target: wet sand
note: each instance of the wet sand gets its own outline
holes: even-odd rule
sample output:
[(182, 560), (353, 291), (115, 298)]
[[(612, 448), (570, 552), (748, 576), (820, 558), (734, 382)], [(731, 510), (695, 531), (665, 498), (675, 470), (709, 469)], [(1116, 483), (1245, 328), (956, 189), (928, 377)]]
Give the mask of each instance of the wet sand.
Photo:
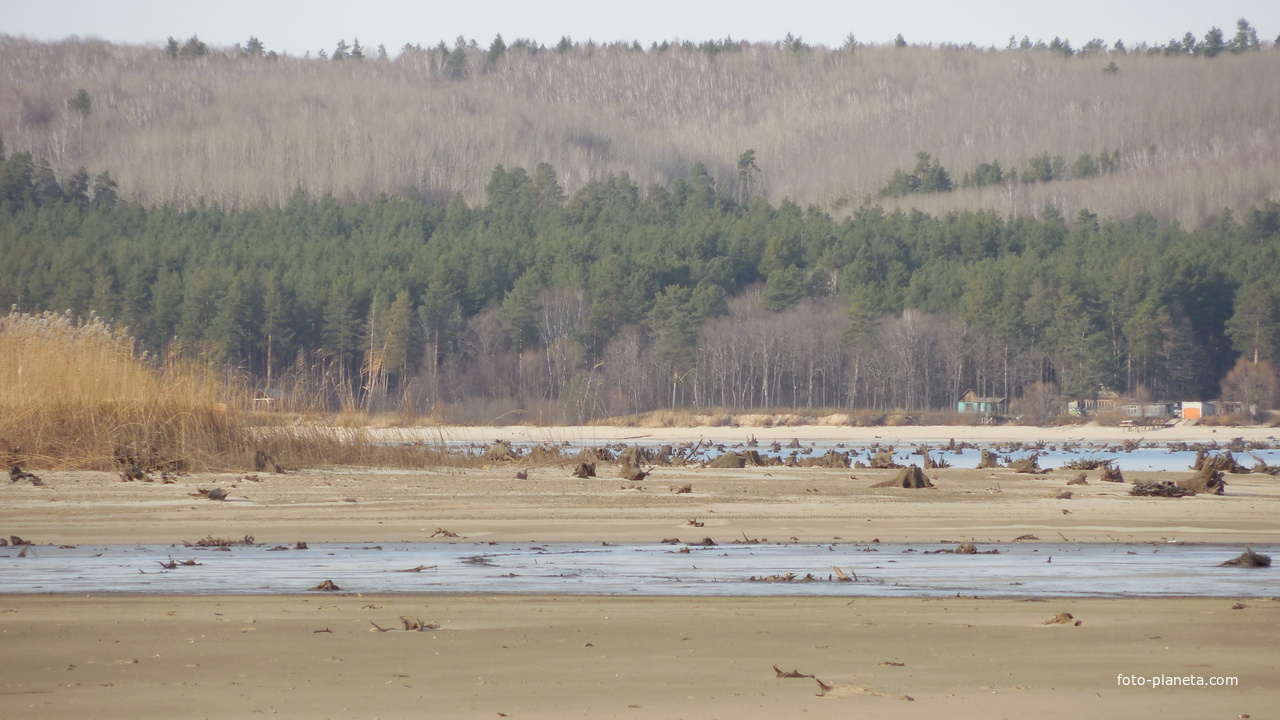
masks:
[[(975, 599), (686, 599), (448, 596), (360, 596), (314, 593), (303, 596), (237, 597), (0, 596), (0, 718), (165, 717), (480, 717), (759, 718), (794, 717), (1276, 717), (1280, 711), (1280, 601), (1205, 599), (1020, 601)], [(0, 532), (44, 544), (166, 543), (251, 535), (260, 543), (424, 540), (444, 528), (470, 541), (658, 542), (661, 538), (819, 542), (972, 540), (997, 544), (1027, 534), (1058, 541), (1280, 542), (1280, 478), (1230, 474), (1226, 495), (1174, 499), (1129, 497), (1128, 486), (1099, 482), (1095, 470), (1069, 501), (1051, 498), (1078, 470), (1026, 477), (1007, 470), (931, 470), (937, 490), (871, 489), (892, 471), (770, 468), (659, 468), (642, 483), (627, 483), (606, 463), (597, 478), (573, 479), (567, 463), (530, 467), (528, 480), (515, 480), (516, 465), (409, 472), (361, 469), (292, 472), (286, 475), (200, 474), (178, 478), (176, 484), (124, 483), (110, 473), (40, 472), (47, 485), (11, 484), (0, 488)], [(1239, 677), (1234, 687), (1118, 687), (1118, 675)], [(401, 615), (441, 625), (432, 632), (378, 632), (371, 626), (398, 627)], [(823, 439), (796, 429), (734, 428), (759, 438)], [(773, 666), (815, 675), (833, 688), (820, 698), (815, 679), (775, 678)], [(454, 437), (521, 439), (493, 428), (454, 430)], [(1250, 436), (1243, 429), (1199, 430), (1196, 440)], [(191, 497), (198, 488), (226, 488), (225, 503)], [(1082, 625), (1040, 625), (1060, 612), (1071, 612)], [(698, 439), (700, 429), (669, 431), (673, 441)], [(1136, 437), (1113, 427), (1109, 441)], [(1152, 479), (1175, 479), (1183, 473), (1151, 473)]]

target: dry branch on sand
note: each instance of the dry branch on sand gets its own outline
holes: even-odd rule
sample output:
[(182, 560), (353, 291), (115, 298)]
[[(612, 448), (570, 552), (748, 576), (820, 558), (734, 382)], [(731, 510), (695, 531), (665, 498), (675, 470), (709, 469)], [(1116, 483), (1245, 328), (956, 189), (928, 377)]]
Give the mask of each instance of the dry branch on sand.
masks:
[(1041, 625), (1050, 625), (1061, 624), (1077, 626), (1082, 625), (1082, 621), (1076, 620), (1072, 614), (1068, 612), (1063, 612), (1041, 623)]

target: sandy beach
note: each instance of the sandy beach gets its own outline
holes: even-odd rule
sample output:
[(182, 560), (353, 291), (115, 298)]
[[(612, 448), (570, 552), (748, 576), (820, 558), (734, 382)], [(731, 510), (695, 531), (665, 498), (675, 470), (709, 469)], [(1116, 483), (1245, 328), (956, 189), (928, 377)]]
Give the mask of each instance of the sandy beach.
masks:
[[(854, 717), (1277, 717), (1280, 706), (1280, 602), (1269, 599), (1065, 599), (686, 598), (682, 599), (452, 595), (364, 596), (342, 593), (263, 597), (185, 597), (0, 595), (0, 718), (242, 717), (259, 713), (290, 717), (608, 717), (631, 718)], [(260, 543), (347, 541), (426, 541), (445, 528), (464, 541), (571, 541), (655, 543), (664, 538), (732, 540), (743, 536), (776, 542), (1007, 542), (1024, 535), (1055, 541), (1280, 543), (1280, 479), (1265, 475), (1227, 475), (1227, 494), (1176, 499), (1130, 497), (1127, 485), (1099, 482), (1094, 470), (1068, 501), (1052, 498), (1078, 471), (1059, 470), (1036, 476), (968, 468), (930, 470), (936, 489), (870, 488), (893, 471), (860, 469), (659, 467), (641, 483), (625, 482), (612, 464), (602, 464), (597, 478), (575, 479), (567, 462), (411, 471), (361, 468), (187, 475), (172, 484), (123, 482), (113, 473), (41, 471), (45, 486), (15, 483), (0, 488), (0, 532), (43, 544), (179, 544), (206, 537), (253, 537)], [(1069, 442), (1266, 440), (1277, 429), (1181, 427), (1134, 433), (1117, 428), (811, 428), (452, 428), (434, 432), (461, 442), (619, 442), (644, 434), (646, 442), (816, 440), (895, 443), (998, 440)], [(1118, 686), (1117, 676), (1237, 677), (1230, 687)], [(440, 626), (427, 632), (377, 631), (401, 626), (400, 615)], [(225, 488), (223, 503), (192, 497), (199, 488)], [(1081, 625), (1040, 623), (1068, 611)], [(818, 678), (776, 678), (772, 665)], [(1146, 474), (1155, 479), (1190, 477), (1189, 471)]]

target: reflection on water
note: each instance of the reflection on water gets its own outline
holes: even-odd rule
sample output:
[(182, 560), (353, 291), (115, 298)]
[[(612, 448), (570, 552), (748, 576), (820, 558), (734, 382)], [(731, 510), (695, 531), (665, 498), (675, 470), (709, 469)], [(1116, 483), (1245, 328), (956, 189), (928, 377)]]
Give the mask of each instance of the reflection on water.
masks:
[[(345, 592), (701, 596), (937, 596), (958, 594), (989, 596), (1147, 596), (1170, 595), (1237, 597), (1280, 595), (1280, 574), (1273, 568), (1250, 569), (1218, 566), (1241, 552), (1241, 546), (1149, 544), (994, 544), (979, 546), (979, 550), (999, 549), (999, 554), (961, 555), (935, 552), (954, 545), (920, 544), (829, 545), (769, 544), (692, 547), (659, 544), (625, 545), (486, 543), (385, 543), (380, 545), (316, 544), (305, 550), (239, 547), (225, 551), (177, 546), (31, 546), (25, 558), (13, 547), (0, 552), (0, 593), (272, 594), (303, 593), (324, 580), (331, 580)], [(840, 583), (833, 565), (857, 581)], [(1258, 546), (1257, 551), (1273, 555), (1278, 546)], [(792, 581), (760, 581), (792, 573)], [(172, 561), (198, 563), (165, 568)]]

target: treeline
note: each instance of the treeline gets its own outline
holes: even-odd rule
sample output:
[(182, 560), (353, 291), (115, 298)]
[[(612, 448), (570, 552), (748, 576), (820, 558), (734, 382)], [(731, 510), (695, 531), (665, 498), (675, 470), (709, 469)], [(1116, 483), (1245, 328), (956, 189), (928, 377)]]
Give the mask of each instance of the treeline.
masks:
[[(922, 148), (952, 171), (952, 192), (909, 193), (883, 199), (888, 210), (918, 208), (931, 214), (992, 209), (1003, 216), (1034, 214), (1051, 203), (1071, 218), (1085, 207), (1103, 217), (1127, 218), (1140, 211), (1197, 227), (1228, 206), (1239, 214), (1280, 193), (1280, 146), (1259, 140), (1280, 135), (1280, 54), (1264, 42), (1233, 45), (1210, 59), (1208, 50), (1170, 55), (1139, 46), (1051, 43), (999, 50), (964, 46), (867, 45), (852, 39), (839, 48), (816, 47), (794, 37), (775, 44), (726, 40), (705, 43), (601, 44), (570, 38), (545, 45), (529, 40), (460, 41), (395, 49), (343, 42), (319, 58), (272, 54), (269, 38), (250, 37), (236, 48), (210, 47), (197, 38), (133, 47), (80, 38), (49, 44), (0, 35), (0, 133), (11, 149), (46, 159), (62, 184), (82, 165), (96, 173), (108, 167), (129, 201), (187, 207), (204, 201), (226, 207), (287, 204), (294, 192), (371, 202), (382, 193), (442, 204), (459, 194), (472, 206), (483, 205), (490, 169), (551, 163), (569, 194), (597, 178), (627, 173), (641, 185), (674, 183), (701, 162), (720, 188), (737, 199), (751, 193), (778, 205), (784, 197), (842, 215), (876, 197), (897, 167), (908, 172)], [(1054, 182), (1012, 182), (1008, 176), (1046, 157)], [(1001, 181), (961, 182), (984, 165), (1003, 168)], [(754, 148), (757, 172), (742, 176), (734, 160)], [(1071, 172), (1083, 153), (1100, 166), (1097, 174)], [(1116, 171), (1101, 170), (1103, 148)]]
[(815, 208), (722, 192), (704, 167), (670, 184), (641, 186), (625, 174), (594, 180), (568, 195), (550, 166), (493, 170), (483, 204), (432, 205), (396, 197), (345, 203), (298, 193), (284, 206), (175, 208), (64, 199), (35, 192), (25, 154), (3, 160), (4, 195), (0, 202), (0, 301), (21, 309), (94, 314), (128, 326), (153, 353), (203, 357), (265, 390), (279, 388), (297, 402), (441, 412), (466, 405), (480, 421), (516, 409), (571, 422), (664, 407), (947, 408), (969, 387), (984, 395), (1016, 397), (1028, 386), (1057, 386), (1067, 398), (1091, 398), (1103, 388), (1162, 398), (1212, 398), (1239, 356), (1273, 361), (1280, 352), (1280, 203), (1272, 202), (1192, 231), (1142, 214), (1129, 221), (1103, 221), (1084, 211), (1069, 220), (1052, 208), (1007, 220), (992, 212), (955, 212), (939, 216), (863, 207), (840, 221)]

